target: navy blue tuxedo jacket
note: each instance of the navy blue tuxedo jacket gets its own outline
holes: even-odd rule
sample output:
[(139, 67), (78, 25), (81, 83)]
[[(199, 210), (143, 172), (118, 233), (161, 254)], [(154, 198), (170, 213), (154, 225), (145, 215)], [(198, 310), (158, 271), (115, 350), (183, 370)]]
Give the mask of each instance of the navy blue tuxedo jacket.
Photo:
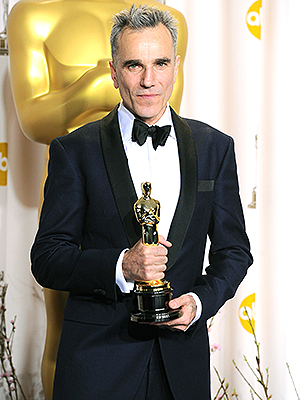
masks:
[[(66, 305), (55, 383), (54, 398), (61, 400), (104, 399), (129, 400), (134, 396), (147, 365), (155, 337), (158, 338), (170, 386), (176, 400), (210, 400), (209, 351), (206, 323), (235, 292), (252, 261), (240, 202), (233, 139), (201, 122), (181, 118), (172, 110), (172, 116), (179, 148), (181, 183), (180, 197), (167, 239), (174, 244), (169, 250), (166, 277), (172, 284), (174, 298), (192, 290), (201, 300), (203, 308), (200, 320), (183, 333), (130, 322), (130, 314), (136, 307), (133, 295), (123, 295), (115, 283), (115, 265), (121, 251), (133, 245), (141, 236), (141, 228), (134, 215), (133, 205), (137, 199), (123, 148), (116, 108), (102, 120), (91, 123), (64, 137), (54, 139), (50, 147), (49, 173), (45, 187), (45, 196), (38, 232), (32, 248), (32, 271), (37, 281), (44, 287), (71, 292)], [(210, 240), (209, 265), (203, 272), (203, 261), (207, 236)], [(166, 164), (166, 176), (171, 172)]]

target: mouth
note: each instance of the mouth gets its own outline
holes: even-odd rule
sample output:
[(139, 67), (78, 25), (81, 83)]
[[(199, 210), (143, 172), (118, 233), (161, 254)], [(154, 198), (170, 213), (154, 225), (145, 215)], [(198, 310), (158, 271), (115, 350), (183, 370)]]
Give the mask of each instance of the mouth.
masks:
[(145, 100), (152, 100), (156, 98), (157, 96), (158, 98), (158, 94), (138, 94), (137, 97)]

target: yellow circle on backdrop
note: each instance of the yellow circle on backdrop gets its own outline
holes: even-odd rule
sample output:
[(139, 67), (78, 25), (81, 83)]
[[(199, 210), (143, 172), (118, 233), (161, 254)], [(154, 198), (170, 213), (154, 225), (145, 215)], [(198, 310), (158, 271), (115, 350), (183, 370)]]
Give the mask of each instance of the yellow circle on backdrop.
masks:
[(261, 16), (262, 0), (259, 0), (252, 4), (252, 5), (249, 9), (246, 16), (246, 22), (249, 30), (256, 38), (261, 39)]
[(241, 303), (239, 309), (239, 318), (242, 325), (245, 330), (252, 334), (253, 333), (250, 325), (249, 320), (250, 320), (254, 330), (255, 328), (255, 293), (253, 293), (245, 298)]
[(6, 186), (7, 184), (7, 171), (8, 167), (7, 150), (7, 143), (5, 142), (1, 142), (0, 145), (0, 186)]

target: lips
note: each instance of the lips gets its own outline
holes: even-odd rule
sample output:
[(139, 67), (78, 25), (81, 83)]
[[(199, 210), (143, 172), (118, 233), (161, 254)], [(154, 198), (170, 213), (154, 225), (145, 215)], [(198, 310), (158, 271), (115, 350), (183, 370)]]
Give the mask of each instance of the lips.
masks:
[(137, 95), (137, 97), (147, 100), (151, 100), (155, 99), (158, 95), (159, 94), (141, 94)]

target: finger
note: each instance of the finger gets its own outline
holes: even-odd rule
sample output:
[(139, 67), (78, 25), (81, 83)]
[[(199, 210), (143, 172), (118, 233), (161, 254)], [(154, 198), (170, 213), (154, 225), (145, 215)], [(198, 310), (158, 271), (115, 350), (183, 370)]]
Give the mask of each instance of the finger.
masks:
[(171, 247), (172, 245), (172, 243), (168, 241), (161, 235), (159, 235), (159, 244), (161, 244), (166, 247)]
[(196, 305), (194, 300), (192, 296), (184, 294), (179, 297), (171, 300), (169, 302), (169, 307), (173, 309), (176, 308), (183, 307), (187, 306), (187, 307)]
[(168, 304), (171, 309), (175, 309), (180, 307), (182, 304), (178, 304), (180, 303), (175, 299), (173, 299), (169, 301), (169, 304)]
[(179, 321), (176, 323), (156, 323), (155, 325), (162, 329), (168, 329), (172, 331), (184, 331), (188, 327), (189, 323), (184, 323), (186, 322), (179, 323)]
[(165, 264), (168, 262), (167, 252), (165, 248), (160, 249), (162, 250), (148, 250), (146, 249), (141, 255), (141, 260), (145, 266), (162, 266), (166, 268)]

